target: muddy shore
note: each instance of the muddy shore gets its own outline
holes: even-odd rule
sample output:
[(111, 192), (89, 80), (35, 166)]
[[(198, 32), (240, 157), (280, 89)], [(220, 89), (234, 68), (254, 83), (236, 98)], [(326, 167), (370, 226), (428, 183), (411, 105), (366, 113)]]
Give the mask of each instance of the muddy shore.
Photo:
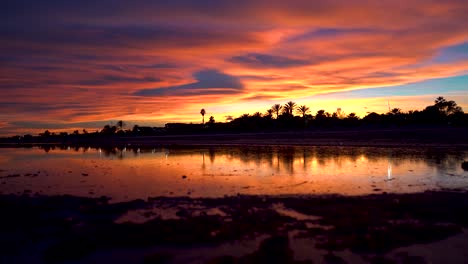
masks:
[[(447, 190), (408, 194), (384, 194), (360, 196), (236, 196), (213, 199), (202, 199), (157, 197), (113, 204), (109, 198), (84, 198), (69, 196), (43, 196), (29, 194), (0, 196), (0, 206), (2, 213), (0, 220), (0, 263), (124, 263), (441, 263), (447, 260), (451, 263), (464, 263), (467, 257), (468, 193), (463, 191)], [(447, 248), (447, 256), (441, 248)]]

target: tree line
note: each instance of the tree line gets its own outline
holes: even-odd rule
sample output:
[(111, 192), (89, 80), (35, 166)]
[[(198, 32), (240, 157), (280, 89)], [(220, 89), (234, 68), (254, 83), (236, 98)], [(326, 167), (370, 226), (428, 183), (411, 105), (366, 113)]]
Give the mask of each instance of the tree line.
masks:
[(332, 128), (361, 127), (390, 127), (413, 126), (466, 126), (468, 123), (468, 118), (461, 107), (457, 105), (455, 101), (451, 100), (447, 100), (443, 97), (437, 97), (432, 105), (428, 106), (422, 110), (412, 110), (405, 112), (398, 108), (389, 109), (387, 113), (379, 114), (375, 112), (370, 112), (361, 118), (355, 113), (345, 114), (340, 107), (334, 112), (330, 113), (322, 109), (312, 114), (309, 107), (305, 105), (298, 105), (291, 100), (283, 105), (279, 104), (274, 104), (264, 113), (257, 112), (253, 114), (244, 114), (230, 122), (235, 128), (251, 130), (273, 129), (274, 130)]
[(274, 104), (263, 113), (244, 114), (227, 122), (216, 122), (213, 116), (210, 116), (209, 121), (205, 122), (206, 109), (201, 109), (202, 120), (201, 124), (169, 123), (162, 127), (151, 127), (135, 125), (130, 129), (122, 119), (114, 125), (106, 125), (100, 130), (89, 132), (85, 129), (81, 130), (76, 130), (72, 133), (62, 132), (57, 133), (47, 130), (37, 136), (28, 135), (11, 137), (6, 141), (19, 140), (24, 142), (33, 141), (56, 141), (62, 139), (74, 139), (112, 137), (149, 136), (182, 134), (215, 133), (256, 132), (269, 132), (326, 129), (340, 129), (353, 128), (370, 129), (404, 127), (445, 126), (468, 126), (468, 114), (464, 113), (462, 108), (453, 100), (446, 100), (443, 96), (435, 99), (434, 104), (426, 107), (422, 110), (413, 110), (405, 112), (398, 108), (389, 109), (387, 113), (379, 114), (375, 112), (368, 113), (362, 118), (354, 113), (345, 114), (340, 108), (331, 113), (324, 110), (319, 110), (313, 115), (307, 105), (298, 105), (292, 101), (282, 104)]

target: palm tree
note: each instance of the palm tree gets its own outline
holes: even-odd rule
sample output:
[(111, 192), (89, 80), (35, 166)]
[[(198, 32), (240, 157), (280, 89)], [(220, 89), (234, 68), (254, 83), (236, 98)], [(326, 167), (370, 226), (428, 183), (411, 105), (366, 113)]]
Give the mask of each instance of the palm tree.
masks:
[(304, 119), (305, 119), (305, 115), (309, 112), (310, 108), (305, 105), (300, 106), (298, 109), (295, 110), (300, 114), (301, 114)]
[(296, 103), (292, 101), (290, 101), (286, 103), (283, 109), (283, 112), (288, 115), (292, 116), (296, 106)]
[(206, 113), (205, 109), (202, 108), (200, 112), (200, 113), (202, 116), (202, 124), (204, 124), (204, 116)]
[(276, 115), (276, 119), (278, 119), (279, 113), (281, 111), (282, 107), (280, 104), (274, 104), (271, 109)]

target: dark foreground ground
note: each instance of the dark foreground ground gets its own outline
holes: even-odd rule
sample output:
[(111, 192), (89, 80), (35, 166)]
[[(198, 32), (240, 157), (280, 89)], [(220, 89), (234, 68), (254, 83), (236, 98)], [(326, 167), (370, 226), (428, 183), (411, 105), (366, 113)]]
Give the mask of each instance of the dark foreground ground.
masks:
[(238, 196), (212, 199), (167, 198), (163, 197), (119, 203), (113, 203), (104, 197), (99, 199), (59, 196), (50, 197), (26, 194), (19, 196), (0, 195), (0, 263), (465, 263), (468, 259), (468, 192), (450, 190), (446, 191), (435, 191), (413, 194), (384, 194), (354, 197), (330, 196), (275, 197), (265, 196)]

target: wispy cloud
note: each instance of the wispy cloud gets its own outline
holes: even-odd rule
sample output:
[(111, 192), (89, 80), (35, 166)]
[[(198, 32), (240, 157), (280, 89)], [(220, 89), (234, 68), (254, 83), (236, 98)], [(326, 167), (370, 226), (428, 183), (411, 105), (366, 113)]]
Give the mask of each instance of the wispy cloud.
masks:
[(283, 56), (278, 56), (266, 54), (252, 53), (246, 55), (234, 56), (227, 61), (240, 64), (247, 67), (262, 68), (286, 68), (302, 66), (308, 65), (312, 63), (308, 61), (301, 59), (290, 58)]
[(196, 82), (183, 85), (174, 86), (151, 89), (145, 89), (135, 92), (135, 95), (142, 96), (194, 96), (214, 94), (237, 94), (241, 92), (243, 88), (241, 81), (236, 77), (225, 74), (215, 70), (204, 70), (194, 74)]
[[(0, 51), (0, 92), (0, 121), (9, 125), (12, 121), (31, 122), (36, 127), (41, 125), (37, 120), (52, 123), (96, 122), (122, 118), (153, 121), (158, 124), (175, 119), (182, 121), (197, 121), (200, 107), (212, 109), (219, 119), (244, 112), (260, 111), (259, 107), (275, 101), (290, 99), (311, 98), (315, 95), (333, 94), (351, 91), (363, 91), (353, 101), (369, 94), (377, 96), (385, 91), (394, 91), (394, 96), (425, 96), (427, 91), (418, 88), (416, 92), (404, 85), (436, 78), (447, 78), (437, 91), (442, 95), (455, 91), (460, 102), (466, 101), (467, 93), (461, 93), (450, 81), (451, 77), (468, 74), (468, 61), (465, 55), (468, 41), (468, 29), (466, 18), (468, 2), (460, 0), (438, 1), (377, 1), (351, 0), (347, 1), (265, 0), (216, 1), (205, 0), (144, 1), (106, 0), (98, 1), (6, 0), (0, 10)], [(27, 124), (18, 122), (11, 131)]]

